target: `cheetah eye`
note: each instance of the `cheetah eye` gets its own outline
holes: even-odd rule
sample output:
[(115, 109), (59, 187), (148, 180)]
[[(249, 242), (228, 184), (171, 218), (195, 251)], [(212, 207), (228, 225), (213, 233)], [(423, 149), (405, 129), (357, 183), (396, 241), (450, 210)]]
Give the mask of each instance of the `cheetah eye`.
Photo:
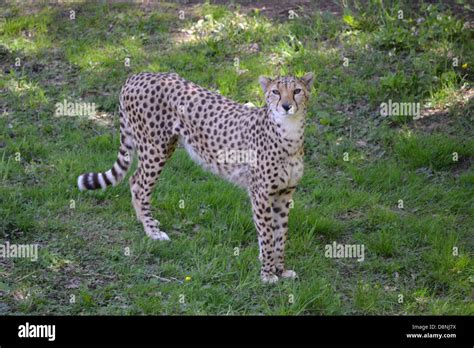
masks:
[(295, 89), (294, 92), (295, 95), (300, 93), (301, 91), (301, 89)]
[(276, 90), (272, 90), (272, 93), (276, 95), (280, 95), (280, 92), (279, 91), (275, 89)]

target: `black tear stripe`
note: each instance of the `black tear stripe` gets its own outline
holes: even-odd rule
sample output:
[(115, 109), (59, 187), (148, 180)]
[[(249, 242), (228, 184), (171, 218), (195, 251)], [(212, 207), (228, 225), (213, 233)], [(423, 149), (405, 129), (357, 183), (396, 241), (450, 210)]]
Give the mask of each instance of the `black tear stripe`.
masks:
[[(278, 104), (280, 103), (281, 99), (281, 94), (279, 91), (278, 97), (279, 95), (279, 99), (276, 105), (277, 110), (278, 108)], [(280, 82), (278, 82), (277, 85), (278, 91), (280, 87)]]

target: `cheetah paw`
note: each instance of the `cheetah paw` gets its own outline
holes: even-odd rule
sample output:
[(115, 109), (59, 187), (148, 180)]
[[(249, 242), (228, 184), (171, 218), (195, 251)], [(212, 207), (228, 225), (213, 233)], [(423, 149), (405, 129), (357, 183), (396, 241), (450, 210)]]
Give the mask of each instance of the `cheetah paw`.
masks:
[(297, 278), (297, 275), (295, 271), (291, 270), (286, 270), (282, 272), (280, 276), (282, 278), (289, 279), (293, 279)]
[(263, 283), (272, 284), (277, 282), (279, 277), (274, 274), (262, 274), (261, 277), (261, 279)]
[(165, 240), (169, 241), (170, 239), (168, 235), (164, 232), (159, 230), (160, 229), (153, 229), (155, 230), (147, 231), (146, 233), (151, 239), (156, 240)]

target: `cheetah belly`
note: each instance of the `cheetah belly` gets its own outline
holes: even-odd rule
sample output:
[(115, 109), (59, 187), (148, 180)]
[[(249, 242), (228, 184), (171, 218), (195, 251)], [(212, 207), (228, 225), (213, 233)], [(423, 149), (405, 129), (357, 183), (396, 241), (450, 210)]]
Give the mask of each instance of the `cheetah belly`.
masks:
[(250, 173), (250, 166), (246, 164), (224, 164), (216, 162), (215, 163), (211, 163), (205, 160), (184, 137), (181, 137), (181, 142), (189, 155), (193, 161), (205, 169), (219, 176), (224, 178), (233, 183), (244, 188), (248, 186)]
[(205, 169), (210, 171), (216, 174), (218, 174), (218, 169), (216, 164), (213, 164), (206, 161), (194, 148), (184, 137), (181, 137), (181, 142), (184, 147), (191, 158), (194, 162), (201, 166)]
[(249, 186), (250, 168), (250, 167), (251, 166), (242, 164), (243, 165), (239, 165), (233, 166), (226, 172), (222, 173), (223, 178), (224, 177), (231, 182), (235, 184), (245, 188)]

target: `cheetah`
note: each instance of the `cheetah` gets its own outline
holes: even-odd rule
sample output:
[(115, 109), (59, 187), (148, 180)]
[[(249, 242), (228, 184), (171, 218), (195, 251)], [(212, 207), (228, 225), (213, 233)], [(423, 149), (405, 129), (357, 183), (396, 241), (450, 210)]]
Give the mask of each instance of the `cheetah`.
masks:
[(314, 76), (310, 72), (300, 78), (289, 76), (271, 78), (260, 76), (259, 81), (265, 95), (265, 105), (261, 107), (252, 107), (235, 102), (223, 96), (184, 79), (175, 73), (140, 73), (129, 77), (123, 86), (119, 96), (120, 142), (118, 157), (111, 169), (102, 173), (87, 173), (79, 176), (77, 182), (80, 190), (104, 189), (111, 185), (115, 186), (123, 179), (131, 165), (134, 153), (138, 158), (138, 167), (129, 180), (133, 206), (138, 220), (143, 224), (146, 235), (157, 240), (169, 240), (168, 235), (159, 228), (160, 222), (152, 217), (150, 205), (152, 190), (166, 162), (180, 142), (193, 160), (208, 170), (247, 190), (251, 201), (254, 224), (257, 232), (261, 267), (260, 277), (264, 283), (274, 283), (280, 278), (296, 278), (296, 272), (285, 268), (284, 253), (288, 230), (288, 217), (294, 191), (303, 174), (303, 137), (307, 107)]

